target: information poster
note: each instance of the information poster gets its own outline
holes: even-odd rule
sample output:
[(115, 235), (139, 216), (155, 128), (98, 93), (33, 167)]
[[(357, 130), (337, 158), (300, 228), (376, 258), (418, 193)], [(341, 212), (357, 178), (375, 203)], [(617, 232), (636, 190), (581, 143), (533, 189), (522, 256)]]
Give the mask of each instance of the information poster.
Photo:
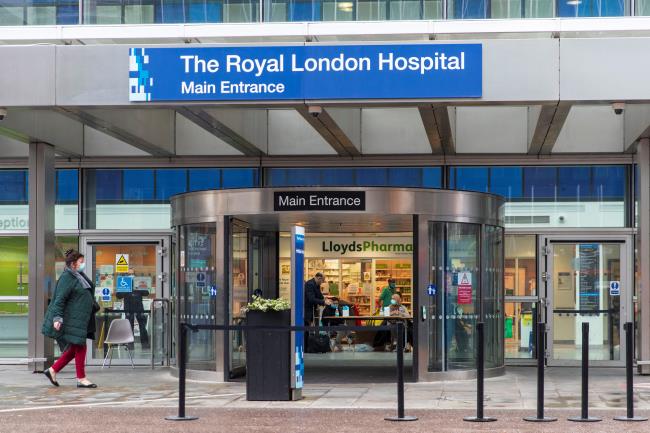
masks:
[(579, 244), (579, 310), (599, 310), (599, 289), (598, 285), (599, 277), (598, 273), (599, 269), (599, 244)]
[(472, 286), (472, 276), (471, 272), (458, 272), (458, 304), (461, 305), (472, 304), (473, 287)]
[[(303, 227), (297, 226), (292, 227), (291, 245), (292, 243), (291, 256), (292, 268), (294, 271), (292, 281), (292, 305), (294, 305), (293, 312), (292, 325), (298, 326), (304, 324), (304, 261), (305, 231)], [(294, 353), (295, 367), (292, 373), (292, 388), (299, 389), (303, 388), (304, 366), (303, 353), (304, 336), (304, 332), (298, 331), (294, 333)]]

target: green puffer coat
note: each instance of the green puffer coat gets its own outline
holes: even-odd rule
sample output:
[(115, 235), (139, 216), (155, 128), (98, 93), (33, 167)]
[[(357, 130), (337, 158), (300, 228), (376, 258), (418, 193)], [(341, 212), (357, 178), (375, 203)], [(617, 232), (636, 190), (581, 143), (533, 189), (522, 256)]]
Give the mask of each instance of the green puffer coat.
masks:
[[(48, 307), (42, 327), (42, 333), (46, 336), (56, 339), (63, 346), (67, 346), (67, 344), (84, 345), (89, 334), (94, 331), (93, 311), (94, 299), (90, 289), (84, 288), (79, 281), (67, 268), (61, 276), (57, 283), (53, 298)], [(54, 319), (58, 317), (63, 318), (62, 328), (58, 331), (53, 326)]]

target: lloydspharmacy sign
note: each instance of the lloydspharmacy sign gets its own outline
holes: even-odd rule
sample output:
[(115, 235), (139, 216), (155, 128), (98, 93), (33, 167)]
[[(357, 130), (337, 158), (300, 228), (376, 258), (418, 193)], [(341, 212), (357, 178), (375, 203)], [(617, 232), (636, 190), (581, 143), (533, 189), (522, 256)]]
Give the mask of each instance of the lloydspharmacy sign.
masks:
[(329, 240), (330, 241), (323, 240), (321, 243), (321, 251), (324, 253), (334, 253), (342, 255), (347, 255), (351, 253), (362, 253), (367, 256), (374, 256), (369, 253), (384, 253), (396, 255), (412, 254), (413, 250), (413, 244), (406, 242), (396, 242), (392, 240), (371, 240), (344, 242)]

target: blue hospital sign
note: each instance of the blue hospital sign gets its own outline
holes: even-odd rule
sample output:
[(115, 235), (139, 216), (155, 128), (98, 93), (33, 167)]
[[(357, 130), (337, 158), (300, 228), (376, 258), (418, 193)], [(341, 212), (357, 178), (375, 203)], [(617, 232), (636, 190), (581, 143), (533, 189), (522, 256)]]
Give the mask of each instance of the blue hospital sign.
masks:
[(161, 101), (192, 101), (338, 99), (410, 99), (445, 98), (478, 98), (482, 96), (482, 44), (454, 44), (426, 43), (407, 45), (320, 45), (239, 47), (129, 48), (129, 101), (134, 102)]

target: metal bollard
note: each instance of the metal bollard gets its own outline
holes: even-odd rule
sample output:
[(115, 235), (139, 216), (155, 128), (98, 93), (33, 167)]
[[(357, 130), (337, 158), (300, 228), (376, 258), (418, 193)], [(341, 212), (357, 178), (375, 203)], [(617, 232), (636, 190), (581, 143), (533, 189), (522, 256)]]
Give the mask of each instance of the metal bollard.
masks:
[(405, 336), (404, 327), (404, 323), (398, 320), (396, 324), (397, 346), (397, 417), (385, 417), (385, 420), (390, 421), (416, 421), (418, 418), (414, 416), (406, 416), (404, 408), (404, 376), (403, 372), (404, 356), (404, 342)]
[(179, 331), (179, 352), (178, 356), (179, 370), (179, 393), (178, 400), (179, 404), (177, 416), (169, 416), (164, 419), (174, 421), (189, 421), (198, 419), (198, 417), (185, 415), (186, 380), (187, 336), (187, 326), (181, 323)]
[(528, 417), (522, 418), (526, 421), (533, 422), (550, 422), (557, 421), (557, 418), (553, 417), (544, 417), (544, 377), (545, 345), (545, 337), (546, 335), (544, 322), (539, 322), (537, 326), (537, 343), (536, 347), (537, 359), (537, 413), (536, 417)]
[(581, 415), (580, 417), (572, 417), (568, 418), (569, 421), (580, 422), (597, 422), (603, 420), (598, 417), (590, 417), (588, 413), (588, 378), (589, 356), (589, 322), (582, 322), (582, 370)]
[(474, 417), (464, 417), (463, 420), (470, 422), (492, 422), (498, 419), (491, 417), (484, 417), (483, 409), (484, 409), (484, 322), (479, 322), (476, 329), (477, 331), (478, 344), (477, 351), (477, 415)]
[(634, 416), (633, 387), (633, 322), (627, 322), (624, 326), (626, 337), (626, 383), (627, 415), (614, 417), (614, 420), (621, 421), (646, 421), (649, 419), (645, 417)]

